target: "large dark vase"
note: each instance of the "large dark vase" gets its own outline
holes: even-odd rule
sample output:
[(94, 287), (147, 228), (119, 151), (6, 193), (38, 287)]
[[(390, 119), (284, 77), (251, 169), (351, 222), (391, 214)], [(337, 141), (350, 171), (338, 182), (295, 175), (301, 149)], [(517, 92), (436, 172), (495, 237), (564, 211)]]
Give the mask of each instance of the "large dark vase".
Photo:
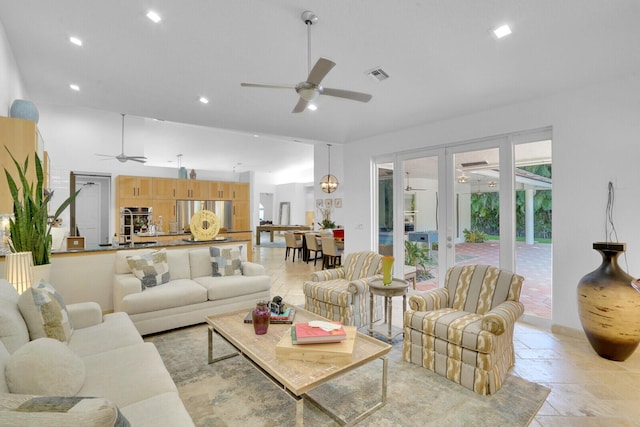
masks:
[(590, 343), (594, 349), (601, 357), (616, 361), (624, 361), (635, 351), (640, 341), (640, 294), (632, 285), (633, 278), (618, 266), (618, 258), (626, 249), (626, 243), (599, 242), (593, 244), (593, 249), (597, 250), (602, 256), (602, 263), (597, 269), (583, 277), (579, 282), (577, 290), (578, 306), (578, 311), (583, 328)]
[(256, 308), (252, 311), (252, 319), (254, 330), (257, 335), (261, 335), (266, 334), (269, 326), (270, 320), (270, 311), (267, 301), (258, 301)]

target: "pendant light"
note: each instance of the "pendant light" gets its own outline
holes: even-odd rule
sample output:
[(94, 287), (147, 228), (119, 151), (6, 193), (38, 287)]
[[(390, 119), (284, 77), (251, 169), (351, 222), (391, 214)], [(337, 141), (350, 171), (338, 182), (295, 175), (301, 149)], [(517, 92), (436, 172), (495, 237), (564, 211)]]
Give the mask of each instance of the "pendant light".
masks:
[(331, 144), (327, 144), (328, 148), (328, 174), (322, 177), (320, 184), (321, 189), (323, 192), (330, 193), (334, 192), (337, 190), (339, 183), (335, 176), (331, 175), (330, 166), (330, 150)]

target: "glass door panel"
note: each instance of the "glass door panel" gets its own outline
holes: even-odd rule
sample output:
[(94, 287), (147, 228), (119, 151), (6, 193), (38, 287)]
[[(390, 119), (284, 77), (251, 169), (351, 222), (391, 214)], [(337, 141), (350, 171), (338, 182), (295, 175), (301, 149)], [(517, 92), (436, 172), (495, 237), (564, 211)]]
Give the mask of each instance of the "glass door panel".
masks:
[(448, 231), (453, 253), (452, 261), (454, 265), (487, 264), (500, 266), (500, 161), (499, 148), (494, 148), (453, 153), (452, 157), (454, 171), (451, 175), (453, 194), (450, 195), (450, 223)]
[(393, 163), (377, 163), (378, 195), (378, 252), (383, 255), (393, 256), (394, 203), (394, 199)]
[(404, 271), (406, 280), (416, 281), (416, 289), (424, 290), (438, 287), (440, 274), (439, 261), (438, 231), (439, 227), (439, 178), (438, 155), (403, 160), (404, 181), (403, 187)]

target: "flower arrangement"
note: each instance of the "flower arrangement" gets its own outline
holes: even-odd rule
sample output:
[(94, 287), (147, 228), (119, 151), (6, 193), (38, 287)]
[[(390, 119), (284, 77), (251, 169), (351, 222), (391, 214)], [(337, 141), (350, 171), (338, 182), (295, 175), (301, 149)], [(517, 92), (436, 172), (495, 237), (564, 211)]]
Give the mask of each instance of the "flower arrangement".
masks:
[(318, 209), (321, 215), (322, 219), (322, 221), (317, 224), (323, 229), (334, 229), (336, 226), (335, 222), (331, 220), (331, 214), (332, 208), (330, 207), (318, 207)]

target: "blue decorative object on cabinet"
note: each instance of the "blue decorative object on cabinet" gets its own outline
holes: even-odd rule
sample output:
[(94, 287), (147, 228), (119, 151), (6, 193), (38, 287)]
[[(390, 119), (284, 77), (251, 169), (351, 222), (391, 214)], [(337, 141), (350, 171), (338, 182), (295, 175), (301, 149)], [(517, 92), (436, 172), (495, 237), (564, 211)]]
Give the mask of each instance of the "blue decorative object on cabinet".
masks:
[(19, 118), (23, 119), (32, 120), (38, 123), (39, 119), (39, 113), (37, 108), (33, 102), (27, 100), (19, 99), (15, 99), (12, 104), (10, 108), (10, 117), (15, 118)]

